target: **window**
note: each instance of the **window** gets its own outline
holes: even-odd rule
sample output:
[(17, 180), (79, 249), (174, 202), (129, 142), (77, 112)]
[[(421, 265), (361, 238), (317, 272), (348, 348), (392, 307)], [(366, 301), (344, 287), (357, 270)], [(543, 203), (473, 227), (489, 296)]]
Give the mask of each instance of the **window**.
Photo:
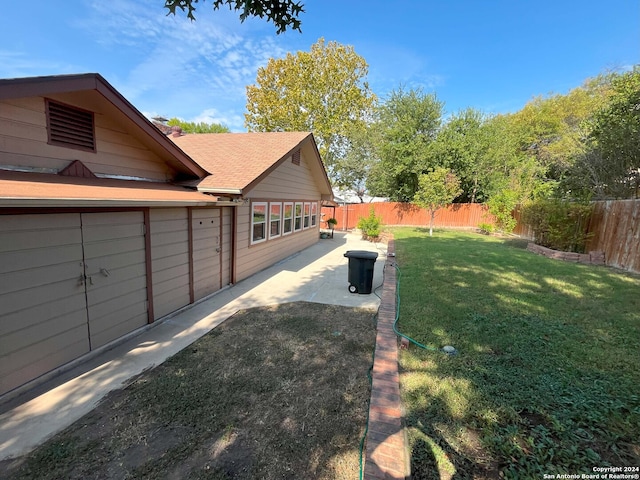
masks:
[(295, 203), (294, 218), (294, 230), (297, 231), (303, 230), (302, 229), (303, 204), (298, 202)]
[(259, 243), (266, 240), (266, 229), (267, 207), (267, 202), (255, 202), (252, 206), (252, 244)]
[(283, 235), (291, 234), (293, 230), (293, 202), (284, 202), (283, 226)]
[(315, 202), (311, 204), (311, 226), (313, 227), (317, 225), (317, 209), (318, 205), (317, 202)]
[(94, 117), (93, 112), (80, 109), (67, 105), (55, 102), (47, 99), (46, 104), (47, 125), (48, 133), (48, 141), (50, 144), (88, 151), (95, 152), (95, 140)]
[(310, 224), (310, 210), (311, 208), (310, 203), (304, 203), (304, 219), (303, 228), (309, 228)]
[(281, 235), (282, 219), (282, 203), (270, 203), (269, 224), (270, 224), (269, 235), (270, 239), (279, 237)]

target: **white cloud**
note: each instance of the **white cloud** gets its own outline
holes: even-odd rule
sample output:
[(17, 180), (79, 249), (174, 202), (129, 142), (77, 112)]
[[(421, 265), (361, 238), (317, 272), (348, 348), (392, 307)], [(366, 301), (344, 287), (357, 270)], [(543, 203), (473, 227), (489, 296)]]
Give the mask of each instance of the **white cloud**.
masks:
[[(167, 16), (156, 0), (137, 2), (114, 0), (109, 2), (93, 1), (91, 17), (78, 24), (90, 32), (104, 48), (114, 51), (122, 50), (122, 63), (130, 62), (128, 72), (119, 71), (112, 82), (132, 103), (142, 109), (160, 111), (164, 115), (185, 117), (191, 120), (215, 111), (214, 121), (228, 125), (233, 130), (243, 129), (243, 115), (246, 99), (245, 95), (246, 85), (254, 83), (258, 67), (266, 64), (269, 58), (282, 56), (287, 52), (282, 46), (283, 39), (273, 39), (273, 32), (263, 33), (260, 28), (254, 28), (247, 22), (241, 25), (236, 13), (224, 9), (214, 12), (206, 11), (212, 8), (210, 4), (203, 4), (197, 12), (197, 22), (189, 22), (183, 15)], [(104, 71), (108, 80), (110, 74)]]

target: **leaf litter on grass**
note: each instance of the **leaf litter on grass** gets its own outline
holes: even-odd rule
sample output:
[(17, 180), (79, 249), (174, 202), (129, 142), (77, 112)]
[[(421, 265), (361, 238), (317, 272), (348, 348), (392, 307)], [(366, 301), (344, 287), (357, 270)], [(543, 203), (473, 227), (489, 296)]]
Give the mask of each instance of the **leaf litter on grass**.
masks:
[(219, 479), (348, 479), (357, 478), (359, 466), (359, 442), (365, 427), (370, 388), (367, 376), (375, 341), (374, 311), (300, 302), (241, 311), (158, 367), (139, 376), (127, 388), (111, 393), (90, 413), (25, 457), (0, 462), (0, 476), (9, 479), (97, 478), (104, 479), (168, 478)]

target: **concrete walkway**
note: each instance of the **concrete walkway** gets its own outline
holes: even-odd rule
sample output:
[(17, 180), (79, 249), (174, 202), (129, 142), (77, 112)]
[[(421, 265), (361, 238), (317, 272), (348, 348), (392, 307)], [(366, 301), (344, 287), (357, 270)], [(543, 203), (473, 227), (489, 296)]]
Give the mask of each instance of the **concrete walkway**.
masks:
[(376, 250), (380, 254), (375, 265), (373, 289), (382, 284), (386, 250), (384, 245), (362, 241), (357, 234), (336, 232), (333, 239), (320, 240), (317, 244), (221, 292), (156, 324), (114, 348), (85, 360), (74, 368), (32, 391), (0, 406), (0, 460), (22, 456), (93, 409), (106, 394), (127, 385), (133, 377), (159, 364), (217, 326), (239, 310), (254, 307), (300, 301), (377, 309), (381, 300), (374, 294), (362, 295), (348, 293), (348, 259), (342, 255), (348, 250)]

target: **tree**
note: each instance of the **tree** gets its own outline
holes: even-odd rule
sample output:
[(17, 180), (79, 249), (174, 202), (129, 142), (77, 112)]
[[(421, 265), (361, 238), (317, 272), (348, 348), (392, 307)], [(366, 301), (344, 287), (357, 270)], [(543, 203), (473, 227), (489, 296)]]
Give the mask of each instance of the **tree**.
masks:
[[(225, 4), (229, 6), (230, 10), (243, 10), (239, 17), (242, 22), (250, 16), (262, 18), (266, 17), (268, 21), (272, 21), (277, 28), (276, 34), (284, 33), (288, 28), (301, 32), (301, 22), (298, 17), (304, 11), (302, 3), (291, 0), (213, 0), (213, 9), (218, 10), (221, 6)], [(186, 17), (195, 22), (195, 17), (194, 13), (196, 9), (195, 5), (200, 0), (165, 0), (165, 7), (169, 14), (175, 15), (178, 7), (182, 12), (186, 12)]]
[(214, 123), (210, 124), (203, 122), (187, 122), (178, 118), (174, 117), (167, 121), (167, 125), (172, 126), (179, 126), (184, 133), (228, 133), (230, 132), (229, 128), (221, 124)]
[(334, 178), (333, 185), (339, 188), (347, 190), (352, 190), (359, 198), (361, 203), (365, 202), (363, 198), (367, 191), (366, 183), (371, 173), (371, 169), (377, 160), (375, 148), (375, 130), (370, 128), (365, 128), (349, 133), (345, 140), (344, 150), (343, 154), (335, 159), (334, 170)]
[(345, 135), (363, 129), (366, 121), (371, 117), (376, 98), (365, 80), (368, 70), (367, 62), (355, 52), (352, 46), (347, 46), (334, 42), (326, 43), (321, 37), (311, 48), (310, 52), (289, 53), (285, 58), (269, 60), (267, 66), (258, 69), (255, 85), (247, 86), (247, 112), (245, 116), (245, 125), (249, 131), (309, 131), (313, 133), (330, 178), (335, 179), (338, 175), (336, 168), (336, 159), (344, 155)]
[(434, 140), (441, 122), (443, 103), (438, 101), (435, 94), (426, 94), (420, 89), (413, 89), (405, 91), (401, 88), (392, 92), (387, 100), (379, 109), (379, 118), (376, 125), (378, 132), (377, 154), (379, 161), (373, 168), (367, 184), (370, 191), (375, 195), (389, 197), (392, 201), (411, 202), (418, 188), (418, 177), (438, 165), (430, 164), (429, 146)]
[(438, 133), (430, 149), (430, 154), (433, 159), (432, 163), (448, 168), (454, 171), (460, 180), (463, 192), (458, 201), (473, 203), (485, 200), (487, 196), (487, 189), (491, 170), (487, 164), (491, 160), (486, 153), (491, 146), (491, 139), (487, 135), (488, 129), (484, 127), (487, 117), (480, 111), (469, 108), (452, 116)]
[(436, 215), (436, 211), (451, 203), (462, 192), (459, 179), (451, 171), (441, 167), (436, 167), (432, 171), (420, 175), (418, 179), (418, 188), (412, 201), (417, 205), (428, 210), (430, 215), (429, 235), (432, 236), (434, 220)]
[(591, 123), (591, 131), (589, 137), (591, 155), (597, 162), (585, 162), (588, 166), (595, 167), (599, 163), (602, 168), (594, 168), (601, 175), (600, 184), (609, 195), (622, 198), (639, 197), (640, 185), (640, 66), (636, 66), (633, 70), (614, 77), (611, 83), (611, 94), (608, 104), (603, 108), (596, 112)]

